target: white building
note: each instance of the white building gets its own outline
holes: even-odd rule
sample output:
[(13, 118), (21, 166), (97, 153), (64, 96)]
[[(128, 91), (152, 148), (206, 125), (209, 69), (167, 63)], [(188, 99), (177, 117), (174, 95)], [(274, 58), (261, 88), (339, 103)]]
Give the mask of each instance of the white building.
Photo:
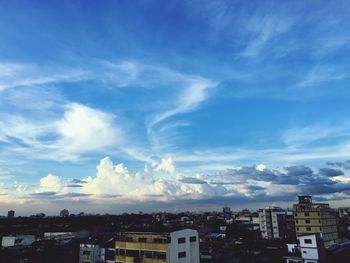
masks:
[(122, 232), (117, 236), (116, 247), (116, 262), (124, 263), (141, 262), (164, 263), (199, 263), (199, 239), (197, 230), (187, 229), (166, 233), (135, 232)]
[(94, 244), (80, 244), (79, 263), (90, 263), (105, 262), (105, 256), (104, 249), (102, 248), (99, 247), (101, 246)]
[(285, 257), (287, 263), (323, 263), (326, 259), (324, 243), (322, 239), (319, 234), (311, 234), (313, 235), (298, 236), (299, 244), (288, 244), (288, 249), (289, 255)]
[(259, 225), (262, 238), (267, 239), (279, 239), (283, 238), (285, 234), (286, 224), (286, 212), (281, 209), (281, 208), (274, 207), (272, 208), (266, 208), (259, 211)]
[(19, 235), (17, 236), (3, 236), (2, 241), (2, 247), (23, 246), (26, 246), (32, 244), (35, 240), (35, 236), (33, 235)]

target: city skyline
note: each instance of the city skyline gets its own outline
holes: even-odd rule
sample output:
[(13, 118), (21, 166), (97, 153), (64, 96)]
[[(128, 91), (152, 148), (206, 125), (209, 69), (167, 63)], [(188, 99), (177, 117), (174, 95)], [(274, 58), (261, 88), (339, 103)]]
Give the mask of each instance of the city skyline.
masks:
[(350, 8), (346, 1), (335, 1), (316, 4), (300, 1), (289, 2), (269, 1), (136, 1), (114, 1), (94, 2), (78, 1), (16, 2), (2, 1), (0, 12), (0, 213), (5, 215), (11, 208), (19, 215), (29, 215), (31, 211), (57, 214), (63, 207), (73, 212), (112, 213), (165, 210), (171, 211), (202, 210), (225, 206), (254, 209), (271, 205), (290, 207), (298, 194), (311, 194), (315, 200), (328, 202), (333, 206), (344, 206), (350, 199), (350, 163), (349, 80)]

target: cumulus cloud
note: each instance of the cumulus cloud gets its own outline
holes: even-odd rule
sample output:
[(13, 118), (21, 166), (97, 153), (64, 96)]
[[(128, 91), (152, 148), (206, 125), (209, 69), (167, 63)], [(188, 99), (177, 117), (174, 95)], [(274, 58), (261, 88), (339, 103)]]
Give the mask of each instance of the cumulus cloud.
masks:
[(162, 171), (166, 172), (170, 174), (174, 174), (176, 171), (175, 164), (174, 166), (173, 161), (171, 157), (167, 158), (162, 158), (160, 162), (157, 164), (155, 164), (155, 171)]
[[(17, 191), (18, 200), (25, 201), (31, 200), (37, 202), (41, 200), (47, 202), (83, 202), (87, 203), (102, 202), (106, 204), (111, 204), (117, 200), (121, 204), (139, 204), (160, 202), (182, 204), (193, 203), (195, 200), (200, 203), (205, 201), (212, 203), (219, 202), (223, 200), (251, 200), (255, 198), (262, 202), (270, 202), (271, 200), (290, 201), (294, 200), (297, 194), (310, 194), (322, 198), (338, 195), (343, 192), (342, 198), (346, 195), (350, 195), (350, 181), (340, 169), (327, 168), (313, 169), (307, 166), (289, 166), (279, 169), (273, 169), (264, 165), (254, 165), (228, 169), (212, 175), (196, 174), (192, 176), (183, 174), (177, 169), (171, 158), (164, 158), (150, 166), (146, 171), (132, 172), (122, 163), (114, 164), (110, 157), (104, 157), (96, 167), (96, 175), (81, 179), (64, 179), (51, 173), (41, 179), (37, 188), (26, 188), (17, 183), (13, 186)], [(172, 167), (171, 172), (177, 172), (174, 178), (168, 176), (169, 166)], [(160, 164), (168, 168), (159, 169)]]
[(152, 172), (139, 172), (133, 173), (128, 171), (124, 164), (120, 164), (114, 165), (109, 157), (105, 157), (97, 167), (97, 172), (96, 177), (89, 177), (85, 179), (88, 182), (83, 186), (82, 191), (96, 195), (105, 194), (114, 194), (121, 195), (128, 198), (143, 199), (152, 196), (158, 196), (166, 198), (181, 197), (189, 194), (194, 196), (199, 195), (215, 195), (219, 187), (206, 185), (204, 186), (196, 186), (175, 180), (160, 178), (155, 180), (154, 173), (163, 171), (170, 172), (175, 172), (175, 167), (170, 158), (168, 159), (162, 159), (159, 167), (159, 163)]
[(61, 180), (60, 177), (50, 174), (48, 174), (48, 175), (40, 179), (40, 188), (42, 192), (42, 193), (46, 193), (50, 192), (51, 193), (52, 191), (57, 192), (61, 190), (62, 188)]

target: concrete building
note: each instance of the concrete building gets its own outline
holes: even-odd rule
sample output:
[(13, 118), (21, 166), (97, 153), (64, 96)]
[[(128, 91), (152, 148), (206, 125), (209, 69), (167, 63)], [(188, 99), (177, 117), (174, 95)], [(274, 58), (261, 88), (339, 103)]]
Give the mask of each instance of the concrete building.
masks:
[(100, 246), (95, 244), (80, 244), (79, 261), (79, 263), (92, 263), (105, 262), (104, 254), (104, 249), (100, 248)]
[(319, 234), (311, 234), (313, 235), (299, 236), (298, 238), (299, 244), (287, 244), (289, 256), (285, 256), (286, 263), (321, 263), (326, 262), (326, 252), (323, 241)]
[(168, 233), (136, 232), (123, 232), (118, 234), (116, 242), (116, 262), (123, 263), (139, 262), (146, 263), (199, 263), (199, 239), (197, 230), (185, 229)]
[(272, 207), (270, 208), (266, 208), (259, 211), (259, 224), (261, 235), (263, 239), (280, 239), (285, 238), (286, 232), (286, 212), (281, 209), (281, 208), (276, 207)]
[(15, 211), (13, 210), (9, 210), (8, 213), (8, 218), (14, 218), (15, 216)]
[(231, 220), (233, 216), (233, 214), (230, 207), (223, 207), (223, 216), (226, 221)]
[(299, 203), (293, 205), (294, 218), (295, 222), (296, 235), (297, 237), (305, 235), (314, 234), (319, 233), (321, 238), (322, 238), (326, 247), (336, 244), (339, 240), (337, 227), (336, 214), (329, 206), (329, 204), (319, 203), (313, 203), (311, 196), (304, 195), (298, 197)]
[(3, 236), (2, 239), (2, 247), (23, 246), (27, 246), (31, 244), (35, 241), (35, 236), (33, 235), (19, 235), (17, 236)]

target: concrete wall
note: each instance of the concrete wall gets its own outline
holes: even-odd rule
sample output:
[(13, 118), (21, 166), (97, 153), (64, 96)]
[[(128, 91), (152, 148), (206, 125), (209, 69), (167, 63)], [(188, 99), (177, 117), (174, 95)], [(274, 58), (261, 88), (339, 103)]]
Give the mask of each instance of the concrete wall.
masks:
[[(168, 263), (199, 263), (199, 238), (197, 230), (185, 229), (184, 230), (176, 231), (170, 233), (171, 241), (168, 247)], [(179, 244), (178, 241), (179, 238), (185, 238), (185, 242)], [(179, 253), (185, 252), (186, 256), (182, 258), (179, 258)], [(196, 242), (190, 242), (190, 237), (196, 237)]]

